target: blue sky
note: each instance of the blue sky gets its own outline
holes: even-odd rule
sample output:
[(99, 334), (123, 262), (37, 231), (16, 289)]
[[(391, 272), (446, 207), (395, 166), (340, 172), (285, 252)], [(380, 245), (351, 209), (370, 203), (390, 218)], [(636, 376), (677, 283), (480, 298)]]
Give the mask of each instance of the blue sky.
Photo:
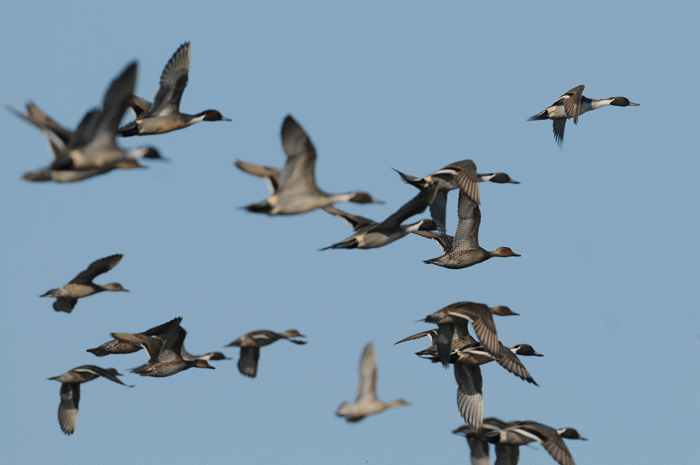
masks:
[[(700, 7), (686, 2), (600, 2), (507, 6), (453, 2), (428, 4), (289, 2), (194, 4), (190, 2), (42, 5), (13, 1), (3, 6), (0, 93), (3, 103), (21, 109), (30, 98), (56, 120), (73, 129), (87, 110), (100, 104), (109, 82), (132, 60), (139, 60), (137, 94), (152, 100), (164, 65), (182, 42), (192, 43), (191, 70), (180, 110), (193, 114), (212, 107), (234, 121), (205, 123), (168, 134), (119, 140), (123, 147), (155, 145), (170, 162), (148, 162), (149, 169), (116, 172), (70, 185), (27, 183), (21, 174), (48, 165), (51, 158), (40, 132), (8, 112), (0, 112), (4, 166), (0, 173), (0, 250), (4, 304), (0, 325), (4, 403), (0, 404), (0, 444), (8, 463), (159, 461), (177, 463), (468, 463), (468, 445), (450, 432), (461, 425), (453, 373), (412, 355), (427, 342), (393, 343), (431, 326), (416, 320), (461, 299), (509, 307), (521, 315), (497, 320), (500, 339), (506, 344), (529, 343), (545, 357), (522, 360), (540, 387), (525, 383), (495, 364), (483, 367), (485, 415), (577, 428), (589, 441), (567, 441), (577, 463), (690, 463), (698, 456), (700, 332), (697, 231), (700, 202), (695, 186), (700, 175), (696, 115), (699, 67)], [(350, 236), (351, 229), (324, 212), (271, 218), (239, 209), (268, 196), (264, 183), (233, 168), (236, 159), (280, 167), (285, 162), (278, 131), (289, 113), (308, 131), (317, 151), (317, 182), (326, 191), (367, 190), (386, 204), (338, 207), (380, 221), (417, 193), (390, 168), (421, 177), (457, 160), (473, 158), (480, 172), (507, 171), (520, 185), (481, 185), (481, 245), (487, 249), (509, 246), (522, 258), (497, 259), (460, 271), (422, 264), (441, 253), (434, 242), (412, 236), (378, 250), (317, 250)], [(140, 332), (181, 315), (190, 353), (216, 351), (248, 331), (297, 329), (309, 339), (304, 347), (281, 341), (262, 349), (257, 379), (244, 378), (236, 368), (238, 349), (224, 349), (233, 360), (216, 362), (216, 370), (190, 370), (165, 379), (142, 378), (128, 372), (145, 361), (144, 353), (97, 358), (85, 351), (108, 340), (110, 332)], [(116, 253), (125, 254), (121, 264), (96, 282), (121, 282), (131, 293), (104, 293), (81, 300), (71, 314), (58, 314), (40, 294), (69, 280), (93, 260)], [(350, 425), (333, 414), (340, 402), (355, 399), (361, 350), (372, 340), (379, 362), (378, 396), (386, 401), (402, 397), (412, 404)], [(550, 122), (525, 122), (571, 88), (584, 83), (589, 98), (627, 97), (640, 107), (602, 109), (567, 124), (563, 151), (554, 144)], [(100, 379), (83, 385), (76, 434), (64, 437), (56, 420), (60, 384), (45, 379), (85, 363), (117, 368), (131, 389)], [(554, 463), (541, 447), (522, 447), (520, 463)], [(454, 233), (457, 195), (449, 197), (447, 228)]]

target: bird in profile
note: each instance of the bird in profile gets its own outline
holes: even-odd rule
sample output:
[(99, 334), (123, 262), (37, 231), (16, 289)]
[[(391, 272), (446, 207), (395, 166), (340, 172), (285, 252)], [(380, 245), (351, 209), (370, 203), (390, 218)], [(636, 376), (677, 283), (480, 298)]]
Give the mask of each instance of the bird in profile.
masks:
[(116, 254), (95, 261), (90, 264), (86, 270), (82, 271), (68, 283), (58, 288), (52, 289), (41, 295), (40, 297), (54, 297), (57, 299), (53, 306), (55, 310), (70, 313), (76, 304), (78, 299), (104, 291), (123, 291), (128, 292), (120, 283), (110, 283), (103, 285), (99, 285), (92, 282), (95, 277), (110, 270), (119, 264), (123, 256), (122, 254)]
[[(483, 380), (480, 366), (487, 364), (495, 360), (506, 369), (520, 378), (533, 384), (538, 385), (517, 356), (543, 356), (535, 351), (533, 347), (527, 344), (520, 344), (510, 348), (506, 347), (499, 341), (500, 350), (498, 356), (493, 356), (485, 349), (482, 344), (469, 335), (467, 325), (457, 325), (451, 343), (451, 350), (448, 363), (453, 364), (455, 379), (458, 385), (457, 394), (457, 403), (460, 413), (468, 424), (476, 429), (482, 428), (483, 410)], [(417, 339), (428, 335), (433, 343), (429, 348), (415, 353), (434, 362), (440, 361), (438, 354), (438, 331), (430, 330), (407, 337), (396, 344)]]
[(390, 408), (408, 405), (406, 401), (402, 399), (396, 399), (389, 403), (385, 403), (378, 399), (376, 392), (377, 372), (377, 363), (376, 356), (373, 344), (369, 343), (364, 349), (360, 362), (360, 378), (358, 388), (358, 394), (356, 400), (352, 403), (345, 402), (341, 404), (336, 413), (338, 416), (345, 417), (348, 422), (356, 422), (361, 420), (367, 416), (378, 413)]
[(320, 250), (344, 248), (348, 249), (357, 248), (361, 249), (378, 248), (389, 244), (417, 230), (430, 230), (438, 228), (433, 220), (424, 219), (412, 224), (402, 225), (403, 221), (424, 211), (437, 190), (434, 185), (424, 190), (383, 221), (379, 223), (366, 218), (348, 213), (331, 206), (323, 207), (325, 211), (339, 218), (354, 229), (355, 233), (350, 237), (340, 242), (324, 248)]
[(114, 368), (105, 369), (97, 366), (89, 365), (83, 365), (75, 368), (59, 376), (47, 378), (51, 380), (56, 380), (62, 383), (60, 393), (61, 401), (58, 411), (58, 418), (61, 429), (66, 435), (70, 435), (74, 433), (77, 423), (79, 410), (78, 409), (80, 397), (80, 384), (93, 380), (101, 376), (114, 382), (125, 386), (132, 387), (125, 384), (116, 377), (122, 375)]
[[(69, 147), (73, 147), (80, 143), (76, 134), (84, 134), (91, 121), (100, 110), (96, 109), (87, 113), (76, 132), (68, 130), (50, 117), (32, 102), (28, 102), (26, 105), (27, 115), (9, 106), (9, 111), (33, 125), (42, 132), (46, 139), (54, 160), (59, 159), (67, 154)], [(86, 169), (64, 169), (56, 170), (48, 168), (26, 173), (22, 178), (29, 181), (38, 182), (52, 181), (57, 182), (75, 182), (109, 172), (114, 169), (146, 168), (138, 162), (138, 158), (129, 158), (113, 164), (108, 164), (100, 168)]]
[(280, 339), (285, 339), (295, 344), (301, 345), (306, 344), (306, 341), (291, 338), (305, 337), (293, 328), (280, 333), (267, 330), (259, 330), (248, 333), (238, 338), (225, 347), (240, 347), (240, 357), (238, 363), (238, 368), (241, 374), (252, 378), (256, 377), (258, 361), (260, 356), (260, 347), (266, 346)]
[(469, 267), (487, 260), (493, 257), (520, 257), (508, 247), (501, 247), (493, 251), (488, 251), (482, 248), (479, 244), (478, 236), (481, 219), (481, 213), (478, 204), (469, 198), (469, 194), (460, 188), (458, 207), (458, 214), (459, 220), (456, 232), (454, 237), (444, 234), (431, 231), (414, 231), (420, 236), (435, 240), (444, 252), (442, 256), (423, 261), (428, 264), (433, 264), (450, 269), (459, 269)]
[(124, 150), (117, 146), (115, 137), (119, 123), (128, 106), (135, 86), (137, 70), (137, 62), (131, 62), (118, 77), (113, 80), (105, 95), (102, 108), (90, 111), (86, 114), (75, 133), (75, 141), (66, 147), (65, 155), (55, 159), (49, 168), (53, 170), (103, 170), (112, 169), (123, 163), (142, 158), (162, 158), (155, 148), (149, 147), (136, 148)]
[(574, 428), (563, 428), (558, 430), (534, 421), (513, 421), (505, 424), (499, 420), (493, 419), (492, 427), (486, 428), (480, 431), (466, 426), (461, 427), (454, 431), (455, 434), (464, 434), (469, 437), (485, 440), (496, 445), (497, 463), (507, 465), (517, 465), (519, 455), (518, 447), (536, 441), (540, 443), (551, 456), (561, 465), (575, 465), (572, 455), (562, 438), (585, 440)]
[[(485, 350), (483, 346), (480, 342), (474, 341), (469, 344), (464, 344), (454, 349), (450, 355), (450, 363), (453, 364), (459, 363), (477, 365), (483, 365), (495, 360), (503, 367), (510, 372), (522, 379), (534, 385), (538, 385), (517, 356), (536, 356), (541, 357), (543, 355), (535, 351), (531, 345), (527, 344), (521, 344), (511, 347), (507, 347), (499, 341), (500, 347), (499, 355), (495, 357)], [(427, 355), (427, 358), (434, 362), (440, 362), (437, 351), (425, 350), (419, 355)]]
[[(160, 340), (161, 343), (165, 341), (165, 334), (167, 329), (173, 320), (149, 329), (141, 333), (113, 333), (121, 335), (121, 339), (115, 338), (95, 348), (86, 350), (101, 358), (102, 357), (111, 354), (127, 354), (136, 352), (142, 350), (143, 346), (143, 341), (151, 337)], [(186, 350), (183, 342), (180, 352), (180, 356), (186, 361), (199, 359), (206, 360), (218, 360), (229, 359), (222, 352), (212, 352), (202, 355), (192, 355)], [(131, 342), (126, 342), (127, 337)], [(158, 344), (156, 341), (152, 344)]]
[(433, 199), (430, 203), (430, 209), (433, 220), (437, 223), (439, 229), (443, 234), (446, 229), (446, 211), (447, 195), (449, 191), (460, 188), (467, 193), (467, 197), (480, 205), (479, 183), (488, 181), (498, 183), (507, 183), (520, 184), (507, 174), (502, 172), (496, 173), (478, 174), (475, 163), (468, 159), (452, 163), (437, 171), (421, 179), (395, 170), (405, 182), (411, 184), (422, 191), (433, 185), (437, 186), (437, 191)]
[(185, 42), (176, 51), (166, 65), (161, 75), (160, 86), (152, 104), (145, 99), (133, 96), (130, 101), (130, 107), (136, 116), (135, 120), (118, 129), (118, 135), (123, 136), (158, 134), (169, 132), (189, 126), (200, 121), (231, 121), (223, 116), (219, 111), (209, 109), (195, 115), (181, 114), (179, 108), (182, 95), (188, 82), (188, 75), (190, 64), (190, 42)]
[(495, 358), (501, 355), (501, 345), (499, 341), (495, 324), (493, 320), (493, 315), (508, 316), (517, 314), (505, 306), (488, 307), (484, 304), (464, 301), (451, 304), (426, 317), (423, 321), (436, 324), (438, 328), (434, 343), (440, 360), (446, 368), (449, 366), (450, 356), (453, 349), (453, 339), (456, 331), (460, 338), (470, 337), (467, 326), (471, 324), (478, 338), (485, 350)]
[(192, 367), (214, 369), (205, 359), (185, 360), (181, 355), (183, 343), (187, 333), (180, 325), (182, 318), (178, 317), (166, 324), (165, 331), (163, 339), (147, 336), (142, 334), (122, 333), (112, 333), (113, 338), (127, 342), (140, 344), (148, 352), (149, 362), (130, 371), (142, 376), (159, 377), (165, 377), (173, 375)]
[[(500, 343), (501, 350), (499, 356), (494, 357), (486, 351), (480, 343), (475, 342), (471, 344), (457, 349), (451, 354), (450, 361), (453, 365), (455, 379), (457, 383), (457, 405), (460, 413), (468, 424), (476, 429), (481, 429), (483, 418), (483, 380), (480, 366), (495, 360), (509, 371), (524, 380), (535, 385), (538, 385), (516, 355), (533, 356), (543, 356), (532, 349), (531, 345), (522, 344), (509, 348)], [(434, 355), (430, 358), (434, 362), (440, 361), (438, 357)]]
[[(478, 365), (483, 365), (495, 360), (508, 371), (533, 384), (537, 384), (517, 356), (521, 355), (530, 356), (543, 356), (537, 353), (530, 344), (521, 344), (508, 348), (499, 341), (500, 347), (499, 356), (494, 356), (484, 349), (483, 345), (468, 334), (468, 326), (456, 326), (451, 345), (452, 349), (449, 356), (449, 364), (460, 363)], [(396, 343), (397, 344), (420, 338), (427, 335), (431, 338), (432, 345), (428, 348), (415, 353), (417, 355), (435, 362), (440, 362), (437, 345), (437, 330), (429, 330), (410, 336)]]
[(106, 356), (112, 354), (128, 354), (137, 352), (143, 349), (143, 340), (147, 338), (152, 337), (160, 340), (161, 344), (165, 341), (165, 332), (174, 320), (168, 322), (149, 329), (141, 333), (112, 333), (115, 334), (120, 334), (124, 337), (121, 339), (115, 338), (92, 349), (87, 349), (87, 351), (99, 357)]
[(266, 200), (245, 207), (248, 211), (273, 215), (289, 215), (301, 213), (328, 206), (338, 202), (371, 203), (379, 203), (370, 194), (362, 192), (353, 192), (341, 194), (328, 194), (320, 190), (316, 184), (315, 173), (316, 151), (306, 132), (289, 114), (283, 122), (281, 134), (283, 148), (287, 156), (286, 164), (279, 175), (278, 182), (272, 183), (273, 175), (266, 175), (264, 170), (260, 170), (255, 168), (267, 168), (245, 162), (237, 162), (235, 166), (244, 171), (266, 179), (270, 188), (275, 190)]
[(630, 102), (630, 100), (624, 97), (615, 97), (597, 100), (588, 98), (582, 95), (585, 85), (580, 85), (567, 92), (546, 109), (528, 119), (528, 121), (545, 120), (552, 120), (555, 142), (562, 148), (565, 126), (567, 119), (573, 118), (574, 124), (577, 124), (579, 116), (587, 112), (609, 105), (624, 107), (631, 106), (639, 106), (639, 104)]

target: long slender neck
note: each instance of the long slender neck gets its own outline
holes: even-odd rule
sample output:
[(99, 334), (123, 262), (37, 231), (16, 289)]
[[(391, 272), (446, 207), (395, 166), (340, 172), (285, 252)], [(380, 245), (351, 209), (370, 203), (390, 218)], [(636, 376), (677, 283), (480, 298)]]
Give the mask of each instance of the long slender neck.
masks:
[(597, 100), (588, 99), (584, 97), (581, 102), (580, 115), (588, 111), (594, 110), (607, 105), (610, 105), (614, 98), (603, 99)]
[(327, 196), (327, 198), (331, 200), (331, 203), (342, 202), (346, 202), (351, 200), (355, 195), (354, 193), (331, 194), (323, 194)]
[(206, 111), (195, 115), (185, 115), (190, 117), (189, 121), (188, 119), (188, 124), (192, 124), (205, 120), (206, 116)]

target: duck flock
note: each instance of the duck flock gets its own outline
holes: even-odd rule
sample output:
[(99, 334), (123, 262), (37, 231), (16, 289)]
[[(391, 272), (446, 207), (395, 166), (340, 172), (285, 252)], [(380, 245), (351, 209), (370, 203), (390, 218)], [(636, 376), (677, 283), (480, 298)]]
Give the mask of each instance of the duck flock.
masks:
[[(423, 262), (450, 269), (471, 267), (494, 257), (520, 257), (507, 246), (490, 251), (480, 247), (478, 235), (481, 219), (479, 183), (519, 184), (506, 173), (479, 173), (472, 159), (455, 162), (421, 178), (398, 172), (402, 180), (420, 191), (391, 215), (379, 222), (340, 210), (333, 205), (343, 202), (364, 204), (379, 202), (367, 192), (327, 193), (318, 188), (315, 178), (316, 151), (307, 132), (290, 114), (282, 123), (281, 136), (286, 162), (281, 169), (239, 160), (234, 165), (244, 172), (266, 180), (271, 196), (245, 207), (249, 212), (291, 216), (320, 208), (351, 226), (354, 234), (321, 250), (383, 247), (411, 233), (436, 241), (444, 254)], [(24, 174), (24, 180), (35, 182), (75, 182), (116, 170), (142, 167), (143, 159), (164, 159), (154, 146), (125, 150), (119, 147), (116, 137), (166, 133), (203, 121), (229, 121), (218, 110), (207, 110), (194, 115), (179, 113), (180, 100), (188, 82), (190, 43), (182, 43), (164, 68), (153, 103), (134, 95), (138, 65), (132, 61), (110, 84), (101, 107), (87, 112), (74, 132), (63, 127), (30, 101), (26, 106), (26, 114), (9, 107), (10, 111), (37, 127), (46, 138), (54, 158), (48, 167)], [(561, 465), (574, 465), (574, 461), (562, 438), (585, 439), (573, 428), (556, 429), (534, 421), (504, 421), (484, 417), (483, 381), (480, 366), (494, 361), (519, 378), (537, 386), (519, 356), (541, 356), (529, 343), (508, 347), (499, 339), (493, 315), (505, 316), (518, 315), (509, 308), (465, 301), (445, 306), (422, 320), (438, 326), (401, 339), (397, 344), (428, 337), (433, 345), (415, 354), (447, 368), (452, 365), (457, 386), (457, 407), (466, 424), (453, 431), (467, 438), (473, 465), (490, 464), (489, 445), (495, 444), (496, 464), (517, 464), (519, 446), (536, 441)], [(204, 355), (191, 355), (184, 347), (186, 332), (179, 317), (144, 331), (131, 333), (112, 332), (112, 340), (88, 351), (99, 357), (147, 350), (148, 362), (131, 371), (142, 376), (165, 377), (193, 367), (211, 369), (210, 361), (229, 359), (217, 350)], [(390, 408), (408, 405), (402, 398), (385, 404), (376, 395), (377, 357), (372, 343), (365, 346), (360, 360), (358, 393), (354, 402), (343, 402), (335, 413), (353, 423)], [(79, 299), (102, 291), (127, 291), (120, 283), (94, 284), (93, 279), (117, 266), (124, 256), (117, 254), (96, 260), (67, 283), (40, 296), (55, 298), (54, 310), (71, 314)], [(49, 379), (61, 382), (58, 416), (60, 428), (67, 435), (75, 433), (81, 384), (102, 377), (123, 385), (118, 370), (86, 364)], [(555, 141), (561, 148), (566, 121), (603, 106), (637, 106), (624, 97), (595, 100), (584, 97), (582, 84), (572, 89), (530, 120), (552, 120)], [(299, 346), (307, 343), (300, 331), (290, 329), (281, 333), (265, 330), (249, 332), (226, 346), (240, 348), (238, 370), (247, 377), (256, 377), (261, 348), (283, 338)], [(454, 236), (447, 235), (447, 194), (458, 189), (457, 225)], [(133, 110), (135, 120), (118, 127), (127, 108)], [(431, 216), (409, 224), (408, 220), (428, 209)]]

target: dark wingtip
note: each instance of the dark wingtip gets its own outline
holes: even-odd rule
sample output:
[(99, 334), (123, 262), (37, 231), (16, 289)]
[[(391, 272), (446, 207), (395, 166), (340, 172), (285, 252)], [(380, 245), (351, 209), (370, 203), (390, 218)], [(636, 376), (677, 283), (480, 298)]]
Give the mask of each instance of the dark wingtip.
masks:
[(119, 129), (116, 135), (122, 137), (129, 137), (139, 135), (138, 128), (135, 122), (133, 122), (126, 125)]
[(527, 121), (532, 121), (545, 120), (549, 119), (548, 115), (546, 111), (542, 111), (544, 112), (539, 113), (528, 118)]

